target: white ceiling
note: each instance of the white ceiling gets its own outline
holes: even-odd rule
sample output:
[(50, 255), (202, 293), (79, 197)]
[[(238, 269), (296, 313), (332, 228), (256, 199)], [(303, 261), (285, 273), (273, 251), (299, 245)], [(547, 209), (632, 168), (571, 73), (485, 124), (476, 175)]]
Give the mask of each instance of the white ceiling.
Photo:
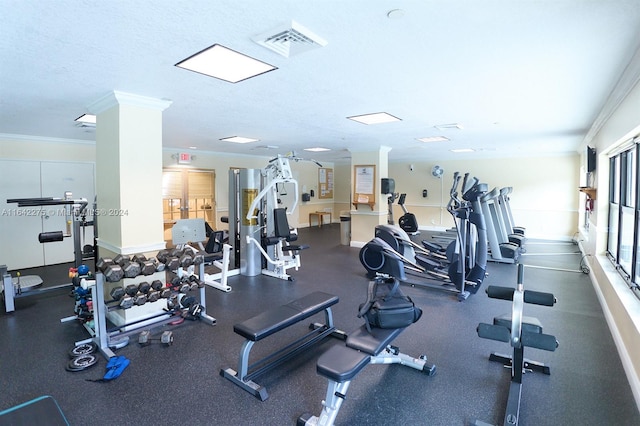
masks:
[[(389, 160), (424, 160), (497, 156), (504, 157), (577, 151), (637, 50), (640, 39), (640, 2), (636, 0), (444, 0), (440, 1), (332, 0), (321, 1), (275, 0), (215, 1), (123, 0), (101, 1), (57, 0), (0, 0), (0, 134), (93, 141), (96, 130), (76, 127), (75, 118), (86, 112), (86, 107), (113, 90), (174, 101), (163, 114), (163, 147), (183, 150), (195, 145), (198, 150), (272, 156), (292, 150), (320, 161), (341, 161), (350, 156), (350, 151), (370, 151), (390, 145)], [(216, 42), (276, 66), (277, 70), (233, 84), (174, 67), (176, 63)], [(286, 58), (253, 42), (252, 37), (293, 19), (328, 41), (327, 46)], [(345, 117), (381, 111), (400, 117), (400, 122), (366, 126)], [(257, 138), (261, 141), (238, 146), (218, 139), (235, 135)], [(445, 134), (451, 142), (421, 143), (415, 138)], [(301, 149), (316, 146), (332, 148), (330, 153), (303, 153)], [(437, 130), (435, 124), (461, 123), (465, 129)], [(391, 20), (386, 14), (393, 9), (403, 9), (404, 17)], [(451, 148), (474, 148), (479, 152), (453, 155)], [(280, 147), (269, 151), (267, 145)]]

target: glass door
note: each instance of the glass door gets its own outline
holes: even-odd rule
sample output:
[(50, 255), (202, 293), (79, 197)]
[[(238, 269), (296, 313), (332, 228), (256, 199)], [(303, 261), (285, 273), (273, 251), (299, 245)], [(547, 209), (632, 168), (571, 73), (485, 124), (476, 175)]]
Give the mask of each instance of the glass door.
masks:
[(188, 170), (164, 169), (163, 174), (163, 203), (164, 237), (167, 242), (171, 242), (171, 229), (177, 220), (184, 219), (202, 218), (215, 230), (216, 220), (215, 189), (215, 170)]

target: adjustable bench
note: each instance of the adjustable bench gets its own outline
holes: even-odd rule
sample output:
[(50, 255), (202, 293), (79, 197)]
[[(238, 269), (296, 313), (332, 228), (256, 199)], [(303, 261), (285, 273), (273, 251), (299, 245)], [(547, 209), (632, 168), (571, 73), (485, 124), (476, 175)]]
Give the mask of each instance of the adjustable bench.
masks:
[[(266, 388), (252, 381), (257, 377), (293, 357), (329, 336), (345, 339), (346, 335), (334, 327), (331, 306), (339, 302), (339, 297), (318, 291), (279, 307), (264, 312), (254, 317), (234, 325), (234, 331), (246, 339), (241, 349), (238, 362), (238, 372), (230, 368), (221, 370), (220, 374), (256, 397), (262, 401), (266, 400), (268, 396)], [(312, 331), (265, 357), (249, 365), (250, 351), (254, 344), (259, 341), (323, 311), (325, 315), (325, 324), (315, 323), (310, 325)]]
[(390, 344), (406, 328), (391, 329), (372, 328), (370, 333), (364, 325), (355, 331), (349, 334), (345, 345), (335, 345), (321, 355), (317, 362), (317, 373), (328, 379), (328, 386), (321, 414), (317, 417), (307, 413), (300, 416), (297, 422), (297, 426), (312, 425), (332, 426), (334, 422), (342, 403), (346, 397), (346, 393), (353, 378), (368, 364), (399, 364), (419, 370), (430, 376), (434, 375), (436, 371), (435, 365), (427, 364), (425, 355), (415, 358), (400, 352), (397, 347)]

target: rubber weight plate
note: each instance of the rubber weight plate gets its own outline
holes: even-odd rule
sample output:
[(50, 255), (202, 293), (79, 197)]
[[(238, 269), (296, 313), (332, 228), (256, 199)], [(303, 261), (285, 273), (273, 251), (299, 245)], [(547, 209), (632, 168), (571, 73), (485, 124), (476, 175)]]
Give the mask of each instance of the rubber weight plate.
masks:
[(82, 344), (74, 347), (69, 353), (70, 357), (75, 358), (84, 355), (92, 354), (97, 352), (98, 347), (93, 341), (88, 343)]
[(66, 368), (67, 371), (75, 372), (84, 370), (93, 366), (97, 363), (98, 359), (97, 355), (91, 354), (86, 354), (74, 358), (70, 360)]

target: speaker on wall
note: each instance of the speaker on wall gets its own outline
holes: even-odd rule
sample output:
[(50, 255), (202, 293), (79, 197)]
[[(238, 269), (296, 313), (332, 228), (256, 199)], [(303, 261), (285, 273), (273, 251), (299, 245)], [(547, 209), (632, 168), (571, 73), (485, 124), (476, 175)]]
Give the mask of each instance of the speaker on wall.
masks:
[(587, 146), (586, 154), (587, 160), (587, 170), (588, 172), (592, 172), (596, 170), (596, 149), (591, 147)]
[(395, 183), (394, 179), (390, 178), (382, 178), (381, 181), (381, 193), (384, 194), (391, 194), (395, 192)]

